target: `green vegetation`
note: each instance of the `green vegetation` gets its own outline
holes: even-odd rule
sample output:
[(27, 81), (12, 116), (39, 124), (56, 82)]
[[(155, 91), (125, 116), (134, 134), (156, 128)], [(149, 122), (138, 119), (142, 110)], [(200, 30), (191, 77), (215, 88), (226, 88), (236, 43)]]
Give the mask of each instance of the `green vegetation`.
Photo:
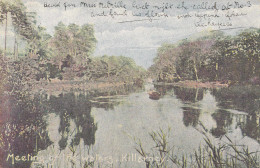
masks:
[(260, 76), (260, 56), (259, 51), (260, 29), (248, 29), (235, 36), (224, 36), (223, 33), (217, 31), (210, 34), (210, 35), (195, 39), (183, 40), (176, 44), (163, 44), (158, 50), (157, 56), (154, 60), (154, 64), (149, 69), (150, 74), (155, 77), (158, 82), (175, 82), (181, 80), (211, 81), (220, 81), (225, 82), (229, 81), (233, 83), (250, 82), (254, 84), (259, 84)]
[(92, 59), (91, 67), (92, 71), (89, 72), (91, 72), (90, 77), (95, 79), (102, 78), (115, 79), (119, 80), (120, 81), (132, 81), (139, 82), (144, 78), (145, 74), (145, 70), (141, 67), (136, 65), (133, 59), (129, 58), (130, 57), (118, 56), (104, 56), (100, 57), (97, 57)]
[(50, 42), (51, 49), (55, 50), (54, 51), (53, 62), (57, 63), (59, 65), (59, 69), (63, 68), (62, 67), (62, 66), (66, 66), (64, 62), (66, 62), (68, 67), (69, 65), (73, 63), (73, 61), (78, 65), (84, 65), (88, 64), (90, 55), (93, 53), (95, 47), (96, 41), (95, 37), (94, 36), (94, 29), (92, 25), (84, 24), (86, 25), (79, 26), (75, 24), (71, 24), (67, 26), (60, 22), (55, 28), (55, 32), (53, 37)]
[[(74, 24), (65, 25), (61, 22), (55, 27), (55, 31), (53, 36), (47, 33), (45, 28), (37, 25), (36, 17), (36, 13), (30, 13), (26, 11), (26, 9), (21, 0), (15, 0), (5, 1), (0, 1), (0, 26), (3, 26), (5, 34), (4, 39), (4, 46), (0, 46), (1, 81), (1, 91), (5, 83), (8, 87), (9, 91), (25, 89), (29, 90), (32, 86), (37, 85), (37, 81), (50, 81), (55, 78), (62, 80), (73, 80), (85, 82), (92, 81), (114, 82), (127, 83), (133, 83), (142, 84), (145, 70), (135, 64), (133, 59), (121, 56), (114, 56), (92, 57), (97, 41), (94, 35), (94, 26), (89, 24), (85, 24), (81, 26)], [(6, 35), (11, 30), (15, 35), (10, 37)], [(10, 47), (10, 41), (14, 41), (14, 45)]]
[[(186, 168), (228, 168), (247, 167), (245, 168), (259, 167), (259, 155), (258, 151), (253, 152), (249, 151), (248, 147), (237, 145), (231, 140), (226, 136), (227, 141), (220, 143), (216, 143), (203, 132), (204, 136), (204, 140), (203, 145), (194, 150), (194, 153), (188, 156), (184, 154), (181, 156), (176, 154), (173, 146), (171, 146), (169, 142), (170, 136), (170, 127), (167, 132), (161, 129), (158, 131), (154, 131), (149, 134), (151, 138), (154, 143), (154, 146), (151, 146), (149, 150), (144, 148), (140, 139), (134, 138), (136, 145), (135, 149), (139, 153), (141, 157), (146, 158), (144, 161), (146, 165), (146, 168), (165, 168), (169, 167)], [(151, 158), (155, 158), (159, 156), (159, 159), (149, 159)]]

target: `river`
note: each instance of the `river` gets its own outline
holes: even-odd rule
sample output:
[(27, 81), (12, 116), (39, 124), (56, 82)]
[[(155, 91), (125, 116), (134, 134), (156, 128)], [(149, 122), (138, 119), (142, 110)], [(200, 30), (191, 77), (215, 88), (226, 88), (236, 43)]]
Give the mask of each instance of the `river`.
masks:
[[(259, 109), (260, 105), (258, 89), (247, 88), (197, 89), (177, 87), (155, 86), (146, 83), (145, 87), (139, 88), (127, 86), (103, 92), (95, 91), (90, 92), (72, 91), (68, 93), (44, 94), (38, 94), (31, 96), (20, 96), (12, 97), (1, 103), (7, 114), (1, 124), (1, 161), (4, 168), (14, 167), (25, 168), (48, 167), (53, 168), (106, 167), (126, 167), (137, 168), (146, 167), (142, 157), (136, 150), (141, 143), (146, 154), (155, 160), (160, 156), (156, 150), (154, 141), (149, 133), (163, 131), (167, 137), (167, 142), (176, 156), (189, 155), (205, 144), (204, 139), (205, 133), (216, 143), (224, 141), (228, 138), (237, 144), (245, 145), (251, 150), (256, 151), (260, 149)], [(154, 89), (161, 93), (161, 98), (157, 100), (149, 99), (147, 92)]]

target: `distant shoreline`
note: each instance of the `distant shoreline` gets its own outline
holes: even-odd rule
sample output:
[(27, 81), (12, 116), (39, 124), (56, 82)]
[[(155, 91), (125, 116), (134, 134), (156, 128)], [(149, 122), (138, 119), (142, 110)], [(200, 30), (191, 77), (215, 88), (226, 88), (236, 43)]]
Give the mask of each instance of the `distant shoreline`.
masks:
[(31, 91), (35, 93), (38, 92), (43, 92), (47, 93), (60, 92), (81, 91), (102, 90), (106, 90), (110, 88), (119, 87), (126, 85), (132, 85), (135, 83), (134, 82), (114, 81), (86, 81), (66, 80), (56, 80), (56, 79), (49, 82), (44, 81), (40, 81), (36, 83), (31, 87)]
[[(60, 91), (83, 90), (107, 89), (114, 87), (117, 87), (125, 85), (138, 85), (133, 82), (115, 81), (86, 81), (66, 80), (57, 80), (55, 79), (49, 82), (43, 81), (35, 83), (33, 87), (32, 85), (32, 92), (41, 91), (51, 92)], [(191, 88), (221, 88), (228, 87), (228, 84), (223, 84), (220, 82), (200, 82), (189, 80), (184, 80), (186, 81), (181, 81), (174, 83), (157, 82), (153, 82), (154, 85), (161, 86), (177, 86)]]
[[(140, 86), (140, 87), (144, 84), (136, 83), (133, 81), (111, 81), (107, 80), (103, 81), (104, 80), (96, 81), (92, 81), (70, 80), (64, 80), (52, 79), (49, 83), (45, 80), (34, 83), (30, 88), (31, 91), (35, 93), (38, 92), (43, 92), (47, 93), (60, 92), (81, 91), (102, 90), (100, 91), (108, 90), (112, 88), (114, 88), (112, 90), (118, 87), (133, 85), (134, 86)], [(171, 83), (163, 82), (153, 82), (150, 80), (145, 80), (147, 81), (143, 83), (151, 83), (155, 86), (173, 86), (189, 88), (226, 88), (230, 86), (232, 86), (227, 82), (216, 81), (208, 82), (210, 81), (203, 82), (199, 81), (187, 80)]]
[(204, 82), (189, 80), (183, 80), (185, 81), (181, 81), (173, 83), (158, 82), (154, 82), (153, 84), (159, 86), (175, 86), (191, 88), (225, 88), (230, 86), (226, 83), (221, 83), (220, 81), (210, 82), (206, 81), (208, 82)]

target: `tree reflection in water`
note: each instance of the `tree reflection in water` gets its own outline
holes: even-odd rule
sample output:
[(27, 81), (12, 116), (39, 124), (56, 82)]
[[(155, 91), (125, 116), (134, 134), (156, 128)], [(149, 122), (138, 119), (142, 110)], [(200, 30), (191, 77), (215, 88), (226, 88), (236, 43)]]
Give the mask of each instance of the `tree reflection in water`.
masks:
[(186, 127), (191, 126), (196, 127), (199, 121), (200, 111), (199, 109), (196, 109), (188, 107), (182, 107), (183, 111), (183, 122)]
[[(74, 149), (81, 149), (80, 145), (82, 144), (88, 149), (95, 144), (95, 136), (98, 126), (91, 114), (92, 108), (102, 108), (108, 110), (113, 110), (115, 106), (119, 105), (128, 94), (132, 92), (138, 92), (132, 87), (122, 87), (114, 90), (106, 91), (76, 92), (66, 93), (62, 93), (57, 96), (51, 95), (39, 95), (29, 96), (31, 95), (18, 94), (10, 96), (1, 97), (1, 118), (5, 118), (1, 123), (1, 132), (0, 136), (1, 140), (0, 161), (0, 165), (5, 168), (14, 167), (25, 168), (30, 167), (32, 161), (20, 162), (15, 162), (13, 166), (10, 158), (8, 162), (5, 161), (9, 153), (15, 156), (22, 156), (27, 155), (36, 156), (42, 151), (47, 151), (55, 142), (59, 152), (68, 150), (74, 154)], [(258, 89), (250, 88), (240, 88), (206, 89), (174, 87), (161, 87), (157, 86), (156, 90), (162, 94), (161, 100), (165, 98), (178, 99), (181, 103), (181, 108), (183, 115), (183, 124), (187, 127), (193, 127), (197, 129), (201, 124), (201, 119), (206, 119), (204, 123), (209, 119), (215, 122), (207, 128), (211, 134), (217, 138), (227, 134), (237, 128), (239, 128), (243, 135), (250, 137), (260, 142), (259, 109), (259, 99), (260, 95)], [(46, 117), (50, 114), (54, 114), (59, 118), (55, 135), (60, 137), (53, 143), (48, 129), (50, 122)], [(205, 108), (205, 103), (208, 103), (207, 99), (212, 99), (216, 104), (216, 108)], [(161, 104), (165, 101), (157, 100), (154, 104)], [(146, 94), (145, 91), (140, 94)], [(148, 98), (148, 96), (143, 97)]]
[[(207, 89), (213, 97), (214, 96), (215, 100), (217, 103), (217, 108), (213, 111), (205, 111), (210, 113), (212, 118), (216, 123), (216, 127), (209, 128), (212, 135), (216, 137), (220, 137), (226, 134), (231, 128), (230, 128), (233, 123), (233, 119), (236, 118), (236, 127), (240, 127), (243, 134), (259, 141), (260, 143), (260, 128), (259, 124), (260, 104), (259, 97), (260, 99), (260, 88), (257, 86), (252, 87), (248, 86), (236, 86), (229, 88), (213, 89), (193, 88), (189, 88), (170, 86), (156, 86), (156, 90), (160, 92), (164, 96), (168, 94), (174, 95), (178, 99), (183, 103), (182, 110), (183, 108), (183, 122), (186, 127), (190, 126), (197, 127), (201, 116), (204, 110), (201, 106), (201, 102)], [(231, 113), (232, 110), (236, 112), (236, 110), (243, 112), (242, 114), (236, 113)], [(171, 93), (174, 92), (174, 94)]]
[[(237, 125), (240, 126), (242, 133), (247, 136), (257, 140), (259, 143), (260, 141), (260, 128), (259, 124), (260, 104), (259, 97), (260, 99), (260, 90), (259, 86), (235, 86), (230, 88), (216, 89), (212, 90), (211, 94), (215, 97), (219, 107), (223, 109), (232, 109), (240, 111), (246, 112), (246, 114), (236, 114), (237, 121)], [(231, 124), (231, 120), (229, 115), (228, 117), (226, 113), (225, 114), (226, 116), (219, 117), (219, 121), (222, 122), (229, 123), (224, 127)], [(223, 125), (222, 123), (219, 125)]]
[(203, 99), (204, 89), (194, 88), (189, 88), (173, 87), (174, 93), (178, 99), (182, 101), (183, 104), (187, 104), (190, 106), (184, 106), (182, 107), (183, 111), (183, 121), (185, 126), (187, 127), (191, 125), (191, 126), (196, 127), (199, 121), (199, 117), (201, 112), (199, 105), (200, 106), (197, 102), (201, 101)]
[[(62, 137), (59, 142), (60, 150), (64, 150), (67, 146), (68, 138), (69, 134), (73, 131), (75, 132), (75, 135), (71, 142), (70, 146), (75, 146), (79, 145), (80, 141), (80, 139), (83, 139), (84, 143), (84, 145), (88, 145), (89, 146), (94, 144), (95, 142), (95, 133), (97, 129), (97, 125), (94, 123), (94, 119), (90, 114), (92, 106), (90, 101), (89, 100), (84, 94), (76, 95), (73, 93), (69, 93), (67, 94), (62, 94), (57, 97), (53, 96), (50, 97), (49, 102), (50, 106), (60, 118), (60, 123), (59, 130), (58, 130)], [(70, 121), (74, 121), (76, 128), (75, 130), (70, 130)]]
[(44, 105), (46, 100), (41, 100), (38, 95), (33, 98), (19, 93), (17, 95), (9, 96), (8, 95), (8, 99), (1, 100), (1, 112), (8, 114), (10, 116), (6, 117), (4, 122), (0, 125), (1, 132), (0, 136), (2, 141), (1, 148), (2, 155), (1, 159), (2, 166), (6, 168), (11, 167), (27, 168), (30, 167), (31, 161), (27, 161), (15, 162), (12, 165), (12, 159), (10, 159), (6, 162), (8, 155), (21, 156), (33, 156), (37, 155), (38, 151), (46, 149), (52, 142), (49, 140), (48, 133), (46, 130), (47, 123), (43, 120), (43, 116), (46, 115), (47, 110), (48, 112), (48, 107)]
[(191, 103), (195, 103), (202, 100), (203, 98), (204, 93), (204, 89), (200, 88), (188, 88), (174, 87), (174, 93), (179, 100), (181, 100), (184, 104), (186, 103), (190, 104)]
[(212, 115), (213, 119), (216, 121), (217, 125), (217, 127), (216, 128), (212, 128), (211, 131), (212, 135), (214, 135), (216, 137), (220, 137), (226, 134), (227, 132), (227, 130), (232, 123), (232, 116), (233, 118), (232, 114), (225, 110), (222, 110), (220, 109), (218, 110), (214, 113)]
[[(108, 109), (113, 109), (115, 105), (120, 104), (121, 97), (116, 98), (116, 95), (126, 95), (135, 91), (140, 90), (140, 87), (122, 86), (124, 87), (119, 87), (109, 90), (100, 91), (96, 90), (87, 92), (77, 93), (79, 92), (62, 93), (57, 96), (51, 95), (26, 95), (23, 93), (19, 93), (15, 95), (6, 97), (1, 97), (1, 116), (4, 120), (0, 124), (0, 167), (8, 168), (11, 167), (27, 168), (31, 166), (33, 160), (25, 161), (16, 161), (12, 165), (12, 159), (6, 160), (9, 154), (14, 156), (37, 156), (38, 153), (47, 149), (51, 145), (55, 143), (50, 140), (50, 130), (47, 129), (48, 125), (48, 119), (46, 120), (47, 116), (51, 113), (55, 113), (60, 119), (58, 130), (57, 130), (61, 137), (58, 143), (60, 151), (65, 150), (65, 148), (76, 149), (76, 146), (80, 145), (80, 141), (83, 140), (84, 145), (88, 147), (95, 144), (95, 134), (98, 128), (91, 114), (92, 107)], [(75, 124), (75, 127), (72, 131), (71, 123)], [(71, 150), (74, 154), (75, 151)]]

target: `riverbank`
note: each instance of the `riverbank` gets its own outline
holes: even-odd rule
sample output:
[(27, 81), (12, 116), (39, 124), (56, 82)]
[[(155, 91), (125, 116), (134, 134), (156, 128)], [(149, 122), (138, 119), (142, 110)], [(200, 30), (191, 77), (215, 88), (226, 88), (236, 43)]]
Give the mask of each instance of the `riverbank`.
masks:
[(135, 85), (135, 82), (115, 81), (102, 80), (92, 81), (72, 80), (62, 80), (54, 79), (50, 81), (39, 81), (33, 84), (31, 88), (30, 87), (30, 92), (35, 93), (43, 92), (48, 94), (49, 93), (51, 94), (59, 92), (81, 91), (92, 91), (97, 90), (102, 92), (103, 91), (113, 90), (115, 88), (131, 85)]
[[(82, 91), (98, 90), (102, 91), (124, 86), (129, 85), (135, 85), (140, 87), (144, 84), (143, 83), (131, 81), (125, 82), (127, 81), (122, 81), (100, 80), (93, 81), (71, 80), (65, 80), (53, 79), (50, 81), (43, 80), (41, 81), (35, 82), (29, 90), (34, 93), (41, 92), (49, 93), (58, 92)], [(151, 83), (156, 86), (175, 86), (189, 88), (226, 88), (230, 86), (228, 83), (220, 82), (221, 81), (209, 82), (204, 82), (188, 80), (181, 81), (173, 83), (156, 82), (152, 82), (152, 78), (151, 80), (150, 78), (145, 80), (145, 83)]]
[(159, 86), (175, 86), (191, 88), (224, 88), (230, 86), (226, 83), (223, 83), (218, 81), (214, 82), (203, 82), (188, 80), (184, 80), (186, 81), (181, 81), (174, 83), (155, 82), (152, 84)]
[[(96, 81), (92, 81), (72, 80), (74, 81), (68, 80), (62, 80), (54, 79), (48, 82), (44, 80), (45, 81), (39, 81), (33, 84), (32, 88), (30, 90), (35, 93), (38, 92), (43, 92), (47, 93), (60, 92), (79, 91), (100, 90), (100, 91), (104, 90), (108, 90), (112, 88), (121, 87), (125, 85), (138, 85), (134, 82), (116, 81), (108, 81), (100, 80)], [(176, 86), (190, 88), (223, 88), (228, 87), (228, 84), (223, 84), (219, 82), (201, 82), (185, 80), (186, 81), (180, 81), (175, 83), (171, 83), (155, 82), (152, 84), (159, 86)]]

